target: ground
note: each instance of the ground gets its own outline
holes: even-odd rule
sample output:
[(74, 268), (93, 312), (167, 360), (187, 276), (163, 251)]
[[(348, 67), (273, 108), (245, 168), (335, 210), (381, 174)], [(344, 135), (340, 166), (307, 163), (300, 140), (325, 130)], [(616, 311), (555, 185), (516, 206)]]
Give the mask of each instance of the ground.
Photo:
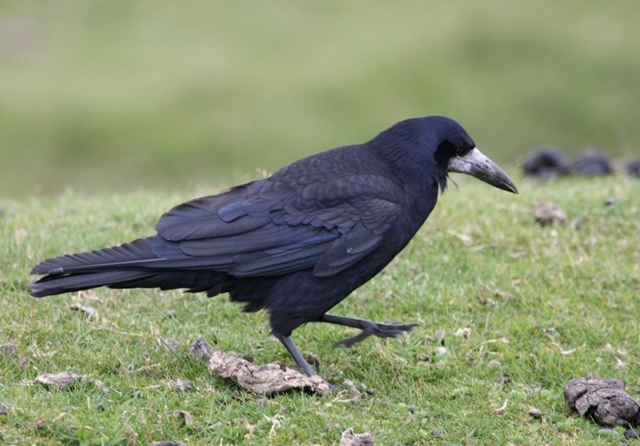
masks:
[[(568, 380), (592, 373), (625, 381), (632, 396), (640, 389), (640, 325), (636, 311), (640, 285), (640, 182), (620, 176), (597, 179), (568, 178), (539, 183), (513, 176), (521, 195), (506, 194), (467, 177), (457, 177), (413, 242), (385, 271), (338, 306), (335, 314), (422, 324), (400, 339), (370, 339), (350, 350), (330, 346), (353, 331), (324, 324), (304, 326), (292, 335), (303, 353), (317, 358), (320, 373), (343, 393), (320, 396), (297, 392), (269, 397), (242, 390), (235, 383), (210, 375), (205, 363), (189, 356), (188, 349), (200, 335), (216, 348), (265, 363), (277, 361), (293, 366), (289, 355), (269, 333), (265, 314), (244, 314), (225, 298), (148, 290), (98, 290), (37, 300), (28, 296), (29, 270), (39, 260), (66, 252), (94, 249), (149, 234), (158, 216), (173, 205), (213, 189), (188, 190), (172, 194), (139, 191), (129, 194), (84, 196), (71, 191), (53, 198), (34, 195), (24, 201), (0, 200), (0, 293), (3, 304), (0, 344), (14, 344), (0, 355), (0, 402), (8, 407), (0, 419), (0, 442), (7, 444), (148, 444), (152, 441), (175, 440), (190, 444), (338, 444), (342, 432), (352, 426), (356, 433), (371, 431), (377, 444), (623, 444), (620, 431), (607, 431), (569, 411), (561, 390)], [(532, 213), (537, 202), (554, 202), (567, 213), (567, 222), (554, 226), (538, 226)], [(86, 380), (59, 391), (33, 382), (39, 374), (65, 372), (88, 376)], [(70, 310), (72, 304), (94, 309), (98, 314)], [(539, 420), (529, 414), (532, 407), (542, 412)], [(192, 386), (176, 385), (187, 380)]]

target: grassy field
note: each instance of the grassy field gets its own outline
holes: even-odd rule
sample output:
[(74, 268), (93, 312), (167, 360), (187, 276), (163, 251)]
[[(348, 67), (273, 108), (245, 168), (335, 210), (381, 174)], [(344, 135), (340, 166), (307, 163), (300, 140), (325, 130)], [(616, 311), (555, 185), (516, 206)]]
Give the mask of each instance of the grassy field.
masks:
[[(578, 0), (517, 3), (504, 0), (405, 2), (213, 2), (186, 5), (167, 1), (107, 2), (71, 0), (53, 4), (29, 0), (0, 3), (0, 303), (0, 344), (14, 343), (18, 354), (0, 354), (0, 402), (10, 408), (0, 419), (0, 444), (143, 445), (166, 438), (192, 444), (337, 444), (345, 428), (372, 432), (377, 444), (558, 444), (624, 444), (620, 431), (604, 430), (568, 411), (561, 392), (565, 381), (591, 373), (625, 380), (633, 396), (640, 390), (640, 319), (635, 311), (640, 290), (640, 182), (619, 176), (602, 179), (569, 178), (541, 184), (515, 178), (522, 195), (508, 195), (468, 178), (455, 177), (460, 189), (452, 185), (417, 238), (383, 273), (338, 306), (336, 314), (380, 320), (418, 322), (422, 325), (401, 340), (370, 339), (350, 350), (330, 346), (353, 332), (337, 327), (311, 324), (293, 333), (302, 353), (319, 358), (319, 372), (343, 393), (321, 397), (297, 392), (273, 397), (248, 393), (233, 383), (210, 375), (205, 364), (189, 356), (188, 348), (200, 335), (221, 350), (254, 357), (257, 363), (293, 361), (269, 334), (265, 314), (246, 315), (224, 297), (209, 298), (175, 292), (98, 290), (36, 301), (28, 295), (29, 269), (40, 260), (63, 253), (95, 249), (150, 234), (159, 215), (177, 203), (274, 170), (299, 157), (339, 145), (363, 142), (402, 118), (432, 114), (448, 115), (462, 123), (481, 149), (494, 160), (514, 166), (523, 154), (540, 145), (556, 145), (573, 155), (593, 145), (622, 160), (639, 156), (640, 7), (634, 0)], [(533, 206), (540, 201), (553, 201), (566, 210), (569, 222), (559, 227), (540, 227), (533, 221)], [(91, 378), (65, 390), (49, 390), (32, 382), (39, 374), (65, 371)], [(90, 320), (69, 308), (74, 302), (93, 307), (100, 316)], [(192, 390), (176, 392), (174, 380), (191, 380)], [(177, 413), (184, 409), (194, 417), (186, 426)], [(570, 228), (569, 220), (586, 216), (579, 229)], [(544, 413), (539, 421), (527, 414), (532, 406)], [(363, 393), (357, 398), (350, 392), (349, 380)], [(109, 392), (90, 382), (100, 379)]]
[(637, 80), (640, 69), (640, 5), (634, 0), (581, 0), (522, 2), (495, 0), (363, 2), (355, 1), (292, 2), (288, 1), (199, 2), (191, 5), (167, 1), (96, 1), (74, 0), (52, 3), (33, 0), (16, 2), (0, 2), (0, 196), (25, 197), (36, 190), (55, 196), (69, 186), (80, 192), (183, 189), (192, 185), (238, 181), (254, 174), (256, 168), (272, 171), (302, 156), (336, 146), (363, 142), (401, 119), (432, 114), (447, 115), (461, 122), (478, 144), (498, 162), (512, 162), (538, 146), (552, 144), (574, 155), (593, 145), (619, 158), (640, 155), (640, 91)]
[[(390, 340), (370, 339), (350, 350), (330, 346), (353, 331), (321, 324), (307, 325), (293, 334), (303, 354), (317, 357), (320, 373), (346, 393), (321, 397), (297, 392), (271, 397), (249, 393), (232, 382), (210, 375), (205, 364), (191, 358), (186, 351), (199, 335), (221, 350), (254, 357), (257, 363), (280, 361), (292, 366), (291, 358), (269, 333), (265, 314), (243, 314), (225, 298), (146, 290), (99, 290), (35, 300), (28, 295), (29, 269), (39, 260), (62, 253), (94, 249), (148, 234), (160, 213), (182, 200), (213, 191), (201, 187), (172, 194), (147, 192), (86, 196), (71, 191), (52, 199), (34, 196), (22, 201), (0, 200), (0, 289), (2, 305), (0, 343), (15, 343), (18, 355), (0, 355), (0, 402), (10, 407), (7, 415), (0, 415), (0, 444), (145, 445), (157, 440), (180, 440), (189, 445), (226, 444), (337, 444), (345, 428), (372, 432), (378, 445), (437, 444), (494, 444), (543, 445), (623, 444), (620, 431), (607, 431), (569, 411), (561, 393), (565, 381), (591, 373), (625, 380), (632, 396), (640, 390), (640, 318), (636, 310), (640, 289), (640, 183), (620, 176), (602, 179), (564, 179), (541, 184), (515, 178), (521, 195), (506, 194), (469, 178), (454, 177), (460, 188), (452, 185), (413, 242), (384, 272), (339, 305), (334, 313), (378, 320), (418, 322), (422, 325), (402, 339)], [(538, 201), (553, 201), (566, 210), (569, 218), (588, 217), (579, 229), (537, 226), (531, 212)], [(38, 374), (68, 371), (102, 381), (108, 394), (87, 381), (63, 390), (49, 390), (32, 382)], [(97, 309), (98, 318), (90, 320), (68, 309), (75, 302)], [(178, 379), (192, 381), (193, 389), (178, 393), (172, 383)], [(179, 420), (177, 411), (186, 410), (195, 418), (188, 427)], [(363, 395), (354, 399), (345, 381), (352, 380)], [(532, 406), (544, 414), (539, 421), (527, 414)], [(459, 336), (467, 328), (469, 337)]]

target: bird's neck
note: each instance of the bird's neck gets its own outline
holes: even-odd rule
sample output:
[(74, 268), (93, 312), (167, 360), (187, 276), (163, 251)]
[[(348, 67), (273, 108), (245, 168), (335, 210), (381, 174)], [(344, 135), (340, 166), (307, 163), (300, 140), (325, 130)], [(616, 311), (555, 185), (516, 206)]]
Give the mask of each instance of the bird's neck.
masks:
[(445, 191), (447, 184), (447, 178), (446, 171), (441, 171), (435, 162), (425, 163), (425, 159), (420, 159), (420, 151), (409, 151), (388, 146), (382, 147), (373, 145), (374, 154), (383, 160), (389, 171), (403, 187), (413, 202), (417, 218), (426, 219), (437, 201), (439, 191)]

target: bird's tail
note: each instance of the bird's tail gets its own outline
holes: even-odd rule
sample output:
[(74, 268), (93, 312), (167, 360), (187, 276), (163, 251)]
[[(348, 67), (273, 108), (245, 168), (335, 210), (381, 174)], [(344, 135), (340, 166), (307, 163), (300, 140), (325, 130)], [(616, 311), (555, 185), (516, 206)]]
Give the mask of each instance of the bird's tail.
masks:
[(31, 274), (40, 274), (46, 276), (30, 285), (32, 297), (40, 297), (90, 289), (103, 286), (114, 288), (159, 288), (164, 290), (182, 288), (192, 292), (207, 291), (210, 296), (226, 291), (230, 277), (223, 273), (206, 270), (177, 268), (165, 259), (161, 259), (150, 249), (154, 237), (148, 237), (118, 246), (95, 251), (61, 256), (43, 261), (31, 269)]

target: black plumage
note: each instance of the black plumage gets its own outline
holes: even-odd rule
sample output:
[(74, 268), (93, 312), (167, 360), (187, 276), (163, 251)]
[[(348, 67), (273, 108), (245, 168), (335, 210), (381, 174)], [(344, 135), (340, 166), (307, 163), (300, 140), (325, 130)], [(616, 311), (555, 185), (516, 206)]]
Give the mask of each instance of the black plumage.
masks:
[(231, 300), (245, 304), (245, 311), (268, 310), (273, 334), (281, 341), (305, 373), (314, 374), (290, 339), (291, 332), (301, 325), (310, 322), (327, 322), (363, 329), (362, 334), (340, 342), (349, 346), (371, 335), (390, 338), (413, 328), (413, 324), (382, 324), (326, 314), (330, 309), (384, 268), (407, 244), (424, 222), (436, 204), (439, 191), (445, 189), (449, 170), (469, 174), (504, 190), (516, 192), (515, 186), (499, 168), (475, 148), (475, 144), (458, 123), (442, 116), (403, 120), (365, 144), (341, 147), (304, 158), (285, 167), (269, 177), (238, 186), (214, 196), (199, 198), (177, 206), (162, 216), (156, 226), (156, 235), (111, 248), (49, 259), (35, 266), (30, 273), (46, 275), (31, 285), (32, 295), (38, 297), (98, 287), (184, 289), (193, 292), (205, 292), (210, 296), (228, 292)]

